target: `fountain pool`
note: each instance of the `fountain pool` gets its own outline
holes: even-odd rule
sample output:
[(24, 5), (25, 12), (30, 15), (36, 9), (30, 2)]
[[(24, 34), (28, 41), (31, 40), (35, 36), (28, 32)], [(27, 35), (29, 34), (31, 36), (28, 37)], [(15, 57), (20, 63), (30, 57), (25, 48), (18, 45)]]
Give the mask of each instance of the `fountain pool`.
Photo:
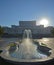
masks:
[(52, 52), (49, 52), (51, 49), (45, 46), (40, 45), (39, 42), (36, 41), (35, 43), (32, 39), (32, 35), (31, 30), (25, 30), (23, 35), (23, 39), (22, 39), (20, 44), (19, 41), (16, 45), (16, 42), (12, 43), (14, 45), (10, 46), (7, 46), (9, 47), (5, 48), (1, 54), (1, 57), (7, 60), (17, 62), (41, 62), (46, 61), (53, 58), (50, 57), (51, 53)]

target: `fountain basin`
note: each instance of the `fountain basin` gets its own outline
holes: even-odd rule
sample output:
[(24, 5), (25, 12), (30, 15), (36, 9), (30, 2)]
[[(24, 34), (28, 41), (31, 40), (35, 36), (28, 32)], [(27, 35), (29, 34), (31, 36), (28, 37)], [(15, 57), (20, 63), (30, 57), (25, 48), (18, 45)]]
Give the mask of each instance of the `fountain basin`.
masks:
[[(40, 58), (40, 59), (18, 59), (18, 58), (13, 57), (10, 55), (10, 53), (9, 53), (10, 50), (9, 49), (11, 48), (9, 46), (3, 50), (3, 52), (1, 53), (1, 55), (0, 55), (2, 59), (4, 59), (5, 61), (9, 63), (12, 63), (12, 64), (19, 64), (19, 65), (22, 65), (23, 64), (23, 65), (29, 65), (29, 64), (34, 65), (34, 64), (36, 65), (37, 64), (37, 65), (46, 64), (50, 62), (54, 59), (51, 56), (47, 56), (46, 58)], [(47, 48), (47, 51), (52, 50), (50, 48), (46, 47), (39, 46), (37, 47), (37, 50), (40, 51), (41, 50), (42, 51), (43, 52), (43, 51), (42, 51), (43, 49), (41, 49), (41, 47), (43, 48)], [(12, 49), (14, 48), (14, 50), (10, 52), (12, 53), (15, 52), (16, 47), (15, 48), (13, 46)], [(39, 49), (40, 49), (40, 50), (38, 50), (38, 47), (40, 47)], [(19, 44), (18, 44), (19, 45)]]
[[(15, 52), (16, 47), (12, 47), (11, 50), (9, 50), (10, 48), (9, 46), (3, 50), (3, 51), (0, 56), (4, 59), (9, 62), (10, 61), (10, 62), (15, 62), (15, 63), (18, 63), (18, 62), (27, 62), (27, 63), (32, 63), (33, 62), (39, 63), (40, 62), (42, 63), (42, 62), (46, 62), (52, 60), (53, 59), (51, 56), (48, 56), (43, 58), (35, 59), (33, 58), (32, 60), (30, 57), (29, 59), (24, 59), (24, 58), (21, 58), (21, 59), (11, 56), (10, 54), (12, 53)], [(49, 49), (51, 50), (50, 48), (47, 47), (39, 46), (37, 48), (38, 51), (40, 51), (44, 53), (43, 51), (45, 51), (45, 49), (48, 50), (46, 52), (49, 51)], [(13, 49), (13, 52), (12, 49)], [(42, 48), (44, 48), (42, 49)], [(14, 49), (13, 48), (14, 48)], [(47, 49), (46, 49), (47, 48)], [(39, 49), (39, 50), (38, 49)], [(44, 50), (43, 49), (44, 49)], [(11, 52), (11, 53), (10, 52)]]
[[(39, 42), (36, 41), (35, 43), (32, 39), (31, 30), (25, 30), (24, 33), (23, 38), (21, 44), (19, 41), (16, 45), (14, 41), (13, 45), (12, 43), (11, 46), (7, 46), (7, 48), (5, 48), (1, 54), (1, 57), (7, 61), (10, 62), (8, 61), (15, 63), (19, 63), (19, 62), (23, 63), (21, 62), (26, 63), (34, 63), (32, 62), (37, 63), (41, 63), (46, 62), (50, 60), (52, 60), (51, 54), (48, 55), (49, 52), (50, 54), (49, 50), (51, 50), (51, 49), (45, 46), (41, 46), (39, 43)], [(18, 43), (19, 43), (19, 44), (18, 45)], [(43, 45), (43, 44), (42, 43), (42, 45)], [(47, 53), (47, 54), (46, 55), (46, 53)]]
[(2, 52), (1, 55), (2, 58), (9, 61), (18, 62), (41, 62), (48, 61), (54, 58), (49, 57), (40, 59), (20, 59), (9, 56), (11, 55), (7, 55), (8, 53), (9, 52), (4, 53), (6, 52)]

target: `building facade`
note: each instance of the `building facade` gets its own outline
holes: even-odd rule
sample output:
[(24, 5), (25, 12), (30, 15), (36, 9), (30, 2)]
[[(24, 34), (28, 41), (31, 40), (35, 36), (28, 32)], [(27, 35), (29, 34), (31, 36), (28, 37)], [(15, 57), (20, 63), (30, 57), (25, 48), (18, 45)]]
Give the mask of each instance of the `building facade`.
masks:
[(13, 25), (10, 26), (12, 27), (3, 27), (4, 29), (4, 33), (13, 34), (22, 34), (25, 29), (30, 29), (32, 32), (32, 34), (51, 34), (51, 31), (53, 27), (49, 26), (48, 27), (44, 27), (44, 25), (36, 25), (36, 21), (19, 21), (19, 26)]

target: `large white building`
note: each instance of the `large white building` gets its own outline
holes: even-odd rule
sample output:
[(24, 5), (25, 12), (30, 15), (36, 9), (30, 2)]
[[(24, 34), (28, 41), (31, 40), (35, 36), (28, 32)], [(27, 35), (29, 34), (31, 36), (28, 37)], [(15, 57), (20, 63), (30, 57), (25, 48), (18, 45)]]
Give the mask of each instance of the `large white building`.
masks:
[(43, 26), (45, 25), (36, 25), (36, 21), (19, 21), (19, 26), (13, 25), (10, 26), (12, 27), (3, 27), (4, 29), (4, 33), (13, 34), (22, 34), (25, 29), (30, 29), (32, 32), (32, 34), (51, 34), (52, 27), (51, 26), (45, 27)]

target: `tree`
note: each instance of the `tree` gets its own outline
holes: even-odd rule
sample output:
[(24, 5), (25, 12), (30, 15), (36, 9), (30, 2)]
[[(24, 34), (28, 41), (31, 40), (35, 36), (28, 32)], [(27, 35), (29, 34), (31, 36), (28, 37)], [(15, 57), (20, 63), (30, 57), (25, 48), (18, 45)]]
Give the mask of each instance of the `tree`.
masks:
[(2, 27), (0, 25), (0, 37), (3, 35), (4, 31)]
[(54, 37), (54, 27), (51, 31), (51, 32)]

